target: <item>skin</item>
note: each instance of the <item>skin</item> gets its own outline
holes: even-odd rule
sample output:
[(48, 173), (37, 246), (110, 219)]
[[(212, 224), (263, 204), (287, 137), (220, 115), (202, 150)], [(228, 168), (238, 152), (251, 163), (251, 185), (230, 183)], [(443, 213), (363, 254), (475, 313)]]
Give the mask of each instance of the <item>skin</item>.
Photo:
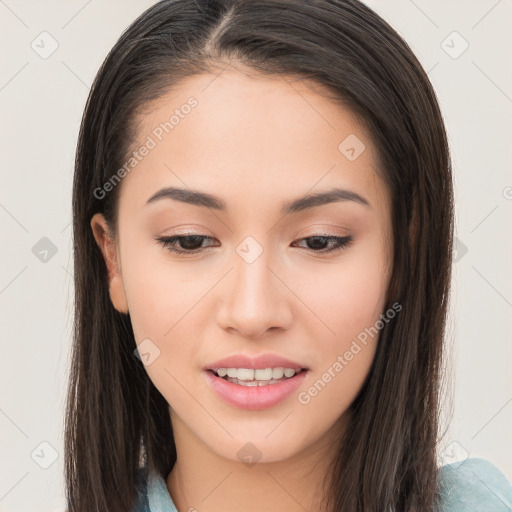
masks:
[[(392, 232), (388, 189), (379, 176), (375, 148), (356, 116), (320, 94), (319, 86), (306, 81), (265, 77), (232, 68), (217, 76), (208, 74), (191, 77), (156, 102), (140, 118), (138, 142), (143, 143), (150, 132), (193, 95), (199, 103), (121, 182), (117, 240), (111, 240), (102, 214), (93, 216), (91, 226), (109, 269), (111, 300), (118, 311), (129, 312), (137, 344), (148, 337), (161, 353), (145, 370), (169, 404), (178, 458), (166, 482), (174, 503), (180, 511), (283, 511), (320, 510), (318, 501), (337, 433), (345, 427), (349, 407), (360, 390), (373, 362), (378, 336), (374, 337), (307, 405), (297, 398), (326, 372), (366, 327), (373, 326), (384, 311), (390, 274)], [(307, 365), (310, 369), (301, 388), (280, 404), (262, 411), (237, 409), (221, 400), (208, 385), (202, 367), (222, 357), (241, 353), (256, 355), (268, 351)], [(284, 202), (335, 187), (350, 189), (367, 199), (369, 207), (353, 201), (339, 201), (284, 216), (279, 212)], [(226, 213), (165, 198), (145, 206), (149, 197), (162, 188), (172, 186), (197, 189), (221, 197), (228, 206)], [(174, 254), (154, 239), (166, 235), (182, 234), (188, 230), (215, 238), (203, 242), (204, 251), (191, 256)], [(310, 245), (305, 238), (325, 234), (332, 236), (354, 236), (349, 246), (321, 255), (322, 245)], [(349, 134), (355, 134), (367, 147), (355, 161), (349, 161), (337, 148)], [(240, 257), (235, 248), (249, 235), (259, 243), (264, 252), (250, 265)], [(236, 454), (249, 441), (262, 453), (258, 463), (249, 467)]]

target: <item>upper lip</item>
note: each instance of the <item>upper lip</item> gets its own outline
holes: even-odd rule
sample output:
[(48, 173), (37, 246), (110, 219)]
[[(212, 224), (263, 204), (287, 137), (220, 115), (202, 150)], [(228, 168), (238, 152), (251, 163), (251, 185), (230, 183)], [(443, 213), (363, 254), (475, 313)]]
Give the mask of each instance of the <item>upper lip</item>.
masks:
[(237, 368), (258, 369), (282, 367), (293, 369), (297, 371), (303, 369), (307, 370), (308, 368), (304, 365), (294, 361), (285, 358), (275, 354), (268, 353), (264, 353), (256, 356), (251, 356), (243, 354), (236, 354), (213, 362), (205, 366), (203, 370), (215, 370), (219, 368)]

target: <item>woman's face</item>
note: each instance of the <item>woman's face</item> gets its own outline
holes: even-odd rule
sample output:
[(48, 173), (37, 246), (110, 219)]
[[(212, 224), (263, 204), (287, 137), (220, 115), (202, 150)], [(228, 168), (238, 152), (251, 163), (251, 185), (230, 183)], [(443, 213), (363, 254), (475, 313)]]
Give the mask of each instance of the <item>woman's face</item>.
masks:
[[(195, 440), (219, 456), (236, 461), (247, 455), (265, 462), (284, 460), (327, 441), (362, 387), (374, 357), (389, 282), (392, 240), (388, 189), (378, 175), (375, 148), (354, 114), (313, 91), (311, 83), (225, 71), (221, 75), (192, 76), (155, 103), (138, 124), (137, 154), (128, 156), (119, 200), (118, 235), (115, 246), (105, 237), (103, 216), (97, 214), (90, 224), (110, 266), (112, 302), (119, 311), (129, 311), (134, 333), (150, 378), (169, 404), (176, 439)], [(252, 361), (255, 368), (296, 366), (307, 370), (284, 383), (250, 387), (229, 383), (209, 371), (221, 359), (232, 356), (249, 357), (247, 364), (232, 362), (227, 367), (250, 368), (251, 359), (266, 354), (271, 360)], [(303, 198), (335, 189), (346, 191), (314, 202)], [(158, 238), (197, 235), (187, 239), (163, 244)], [(189, 201), (192, 191), (217, 199)], [(273, 386), (292, 388), (286, 397), (269, 389)], [(184, 189), (179, 193), (154, 195), (169, 188)], [(273, 357), (285, 358), (290, 364), (280, 365)], [(228, 396), (218, 395), (216, 388), (227, 389)], [(187, 254), (172, 253), (172, 248), (192, 252)], [(112, 193), (108, 184), (101, 193)]]

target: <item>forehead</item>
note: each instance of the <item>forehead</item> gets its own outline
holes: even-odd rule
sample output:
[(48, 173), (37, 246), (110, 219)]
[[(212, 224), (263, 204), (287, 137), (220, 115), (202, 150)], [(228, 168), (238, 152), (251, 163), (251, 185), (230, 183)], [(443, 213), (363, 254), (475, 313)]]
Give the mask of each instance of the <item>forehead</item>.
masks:
[(313, 82), (286, 76), (270, 77), (230, 70), (217, 74), (195, 75), (184, 80), (163, 96), (150, 104), (138, 118), (135, 149), (150, 148), (139, 152), (136, 163), (123, 178), (121, 200), (137, 208), (143, 207), (148, 198), (160, 188), (172, 186), (210, 191), (217, 196), (228, 197), (235, 200), (247, 205), (248, 195), (261, 204), (263, 197), (280, 203), (317, 188), (326, 189), (335, 186), (349, 188), (366, 196), (372, 196), (372, 202), (381, 202), (383, 188), (378, 177), (376, 152), (368, 133), (355, 113), (325, 96), (325, 89)]

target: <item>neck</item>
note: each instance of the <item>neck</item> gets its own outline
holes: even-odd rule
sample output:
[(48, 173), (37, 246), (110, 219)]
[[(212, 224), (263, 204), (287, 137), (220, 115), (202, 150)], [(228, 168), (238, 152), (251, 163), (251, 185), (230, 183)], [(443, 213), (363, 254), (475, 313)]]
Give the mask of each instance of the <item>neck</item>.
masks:
[[(218, 512), (260, 511), (273, 512), (301, 512), (312, 510), (319, 512), (326, 512), (321, 506), (321, 500), (326, 491), (325, 485), (330, 463), (335, 455), (341, 422), (336, 423), (323, 437), (303, 450), (286, 459), (269, 462), (258, 462), (252, 465), (226, 458), (213, 451), (199, 439), (171, 412), (172, 422), (177, 454), (177, 460), (167, 479), (167, 488), (177, 509), (185, 511)], [(247, 447), (247, 453), (251, 453), (251, 448)]]

